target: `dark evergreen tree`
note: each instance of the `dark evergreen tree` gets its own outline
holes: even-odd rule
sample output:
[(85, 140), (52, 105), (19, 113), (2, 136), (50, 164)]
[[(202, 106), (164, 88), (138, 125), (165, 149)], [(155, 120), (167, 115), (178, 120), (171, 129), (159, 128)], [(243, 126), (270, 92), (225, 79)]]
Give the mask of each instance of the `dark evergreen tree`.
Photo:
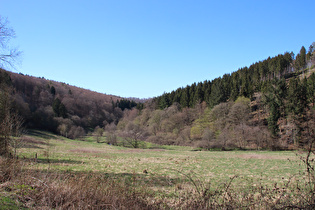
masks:
[(314, 71), (308, 79), (307, 82), (307, 94), (308, 100), (312, 105), (313, 108), (315, 105), (315, 74)]
[(56, 98), (53, 102), (52, 107), (55, 114), (55, 116), (60, 117), (59, 109), (61, 102), (59, 98)]
[(190, 86), (189, 91), (189, 97), (190, 95), (189, 102), (189, 107), (194, 107), (195, 103), (196, 103), (195, 98), (196, 100), (195, 95), (196, 87), (196, 83), (194, 83)]
[(295, 64), (295, 66), (298, 70), (301, 69), (305, 68), (306, 64), (306, 50), (304, 46), (302, 46), (299, 53), (296, 57)]
[(292, 78), (291, 80), (290, 78), (288, 89), (288, 101), (287, 106), (288, 112), (293, 113), (291, 114), (296, 115), (303, 114), (305, 110), (307, 107), (307, 91), (305, 79), (303, 83), (298, 79), (300, 78)]
[(268, 105), (269, 109), (268, 126), (268, 127), (270, 131), (273, 136), (277, 136), (279, 129), (278, 125), (278, 121), (281, 117), (285, 117), (285, 101), (287, 93), (287, 89), (285, 80), (284, 79), (280, 80), (275, 79), (269, 86), (268, 89), (268, 94), (265, 95), (266, 101), (267, 106)]
[(231, 75), (229, 74), (224, 74), (222, 78), (223, 92), (224, 90), (225, 99), (223, 100), (227, 100), (230, 96), (231, 92)]
[(67, 116), (67, 111), (65, 105), (62, 103), (61, 102), (59, 98), (56, 98), (53, 102), (52, 107), (56, 117), (61, 117), (66, 118)]
[(62, 103), (60, 103), (59, 110), (59, 116), (65, 118), (67, 117), (67, 110), (64, 104)]
[(215, 79), (212, 84), (210, 98), (209, 96), (209, 101), (208, 103), (211, 108), (212, 108), (216, 105), (217, 105), (222, 102), (225, 102), (226, 98), (224, 91), (224, 86), (223, 86), (221, 78), (217, 78), (219, 79)]
[(286, 108), (285, 103), (287, 96), (287, 86), (286, 82), (284, 78), (283, 78), (279, 80), (276, 80), (275, 96), (277, 97), (278, 105), (279, 103), (280, 113), (281, 117), (286, 117)]
[(306, 50), (304, 46), (302, 46), (300, 52), (300, 58), (299, 65), (300, 63), (300, 68), (305, 68), (306, 64)]
[(211, 91), (211, 84), (213, 84), (209, 81), (205, 81), (204, 84), (204, 101), (208, 103), (209, 103)]
[(267, 120), (268, 120), (268, 127), (272, 135), (275, 136), (277, 135), (279, 128), (277, 123), (279, 118), (280, 118), (280, 113), (279, 109), (280, 109), (279, 105), (274, 97), (270, 97), (268, 104), (269, 108), (269, 116)]
[(137, 103), (136, 102), (125, 99), (121, 99), (123, 100), (117, 100), (115, 106), (116, 107), (120, 108), (122, 110), (128, 109), (132, 109), (132, 108), (137, 106)]
[(172, 103), (176, 103), (180, 104), (182, 89), (183, 88), (178, 88), (175, 92)]
[(310, 46), (308, 52), (306, 56), (306, 59), (309, 60), (311, 59), (312, 55), (313, 55), (315, 42), (311, 45)]
[(240, 90), (240, 83), (239, 76), (239, 72), (234, 72), (233, 74), (232, 72), (231, 78), (232, 76), (231, 81), (232, 79), (231, 84), (232, 82), (231, 87), (230, 99), (234, 101), (238, 98)]
[(187, 84), (186, 88), (183, 89), (181, 96), (180, 104), (183, 108), (188, 107), (189, 107), (190, 97), (189, 92), (190, 94), (190, 88)]
[(50, 92), (54, 97), (56, 93), (56, 90), (54, 86), (51, 86), (50, 91)]
[(193, 107), (197, 104), (195, 103), (200, 103), (204, 101), (204, 96), (203, 85), (202, 83), (198, 83), (197, 87), (196, 85), (194, 96), (192, 102), (192, 107)]
[(267, 62), (265, 61), (261, 62), (259, 62), (259, 67), (258, 65), (260, 76), (261, 76), (261, 80), (263, 81), (267, 79), (268, 77), (268, 71)]
[(167, 93), (165, 93), (160, 97), (159, 102), (159, 108), (163, 110), (164, 109), (170, 106), (171, 104), (169, 97), (169, 94)]

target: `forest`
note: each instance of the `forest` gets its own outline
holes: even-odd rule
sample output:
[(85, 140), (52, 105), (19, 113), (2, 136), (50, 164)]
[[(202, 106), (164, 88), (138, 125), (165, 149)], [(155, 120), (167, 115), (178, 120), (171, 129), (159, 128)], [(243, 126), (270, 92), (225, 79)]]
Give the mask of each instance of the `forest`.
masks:
[(257, 62), (247, 67), (241, 68), (234, 72), (212, 80), (191, 84), (160, 96), (146, 100), (122, 98), (117, 96), (103, 94), (51, 80), (15, 73), (1, 69), (0, 73), (1, 91), (1, 119), (3, 123), (8, 109), (23, 119), (23, 126), (27, 128), (45, 130), (50, 131), (74, 139), (87, 135), (106, 136), (108, 143), (116, 145), (121, 144), (131, 147), (141, 147), (142, 140), (158, 144), (177, 145), (187, 145), (202, 149), (291, 149), (305, 145), (310, 137), (314, 137), (314, 123), (315, 79), (314, 66), (314, 42), (307, 51), (303, 45), (296, 56), (289, 52)]

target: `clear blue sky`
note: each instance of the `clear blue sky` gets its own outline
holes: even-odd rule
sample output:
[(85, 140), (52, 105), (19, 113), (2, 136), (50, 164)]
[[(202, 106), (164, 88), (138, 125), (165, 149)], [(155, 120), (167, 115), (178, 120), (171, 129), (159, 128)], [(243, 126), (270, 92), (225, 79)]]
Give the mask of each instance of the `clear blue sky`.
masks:
[(8, 18), (11, 27), (15, 30), (17, 37), (11, 44), (18, 46), (23, 53), (22, 63), (13, 71), (63, 82), (99, 92), (126, 97), (135, 97), (144, 98), (157, 96), (162, 94), (193, 83), (213, 79), (253, 63), (288, 51), (297, 54), (303, 45), (308, 50), (309, 45), (315, 41), (315, 0), (241, 0), (227, 1), (197, 0), (0, 0), (0, 15)]

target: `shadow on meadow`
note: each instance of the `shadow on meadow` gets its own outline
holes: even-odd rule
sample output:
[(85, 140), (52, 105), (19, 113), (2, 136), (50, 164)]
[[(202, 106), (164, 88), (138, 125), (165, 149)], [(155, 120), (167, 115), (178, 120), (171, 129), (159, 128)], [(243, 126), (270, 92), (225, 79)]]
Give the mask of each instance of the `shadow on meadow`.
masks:
[(35, 160), (39, 163), (44, 164), (82, 164), (82, 161), (78, 161), (69, 159), (57, 159), (41, 158), (37, 158), (37, 160)]
[(39, 157), (37, 158), (36, 156), (32, 158), (23, 156), (22, 158), (17, 158), (19, 159), (26, 164), (38, 164), (36, 163), (43, 164), (82, 164), (82, 161), (78, 161), (69, 159), (55, 159), (43, 157)]
[(42, 132), (38, 130), (28, 130), (27, 133), (28, 135), (33, 136), (38, 138), (47, 139), (56, 139), (58, 138), (54, 135), (46, 132)]

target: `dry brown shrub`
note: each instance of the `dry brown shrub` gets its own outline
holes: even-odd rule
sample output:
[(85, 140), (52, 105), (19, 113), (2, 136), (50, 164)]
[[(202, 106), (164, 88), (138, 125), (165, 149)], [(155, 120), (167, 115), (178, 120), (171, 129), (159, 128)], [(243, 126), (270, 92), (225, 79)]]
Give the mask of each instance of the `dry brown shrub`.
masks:
[(15, 159), (10, 159), (4, 158), (0, 156), (0, 183), (4, 183), (11, 180), (15, 177), (21, 172), (21, 166), (19, 161)]
[(144, 191), (140, 192), (136, 192), (132, 184), (127, 184), (122, 180), (117, 180), (105, 174), (88, 172), (83, 173), (67, 172), (40, 171), (28, 170), (24, 169), (20, 161), (9, 159), (0, 159), (0, 195), (3, 195), (6, 191), (10, 191), (12, 198), (21, 205), (27, 208), (36, 209), (131, 209), (157, 209), (157, 206), (148, 203), (147, 198), (151, 196)]

